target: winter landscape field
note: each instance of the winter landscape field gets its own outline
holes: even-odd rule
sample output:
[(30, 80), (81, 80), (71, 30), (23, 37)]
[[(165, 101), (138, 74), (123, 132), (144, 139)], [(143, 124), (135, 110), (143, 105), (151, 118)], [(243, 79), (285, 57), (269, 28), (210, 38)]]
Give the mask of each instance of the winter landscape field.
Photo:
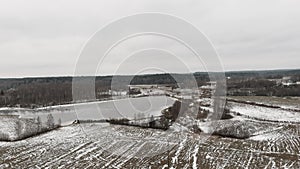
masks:
[(300, 0), (166, 0), (162, 1), (144, 0), (66, 0), (60, 1), (42, 0), (0, 0), (0, 169), (253, 169), (300, 169), (300, 18)]
[[(32, 117), (52, 111), (55, 114), (60, 112), (66, 114), (61, 116), (54, 115), (55, 119), (60, 116), (65, 126), (18, 141), (12, 142), (0, 142), (0, 168), (131, 168), (250, 168), (300, 168), (300, 122), (299, 107), (295, 105), (297, 98), (285, 98), (265, 97), (259, 100), (252, 96), (236, 97), (230, 97), (227, 104), (230, 109), (230, 117), (214, 121), (206, 121), (193, 116), (192, 111), (198, 103), (203, 110), (214, 111), (206, 104), (211, 102), (209, 98), (203, 98), (192, 100), (186, 109), (185, 114), (179, 117), (167, 130), (163, 130), (123, 125), (110, 124), (106, 122), (96, 123), (67, 123), (77, 119), (75, 113), (76, 105), (79, 112), (90, 112), (92, 116), (84, 116), (89, 118), (100, 117), (98, 112), (92, 112), (91, 105), (98, 104), (100, 109), (107, 114), (107, 118), (126, 117), (130, 119), (136, 119), (135, 114), (144, 110), (147, 115), (143, 115), (143, 119), (153, 115), (159, 115), (161, 111), (171, 106), (177, 98), (172, 98), (161, 96), (130, 98), (131, 103), (140, 105), (141, 110), (137, 107), (136, 112), (123, 106), (124, 114), (117, 116), (108, 112), (119, 112), (111, 101), (92, 102), (58, 106), (36, 109), (32, 115), (30, 110), (2, 108), (2, 113), (20, 114), (25, 117)], [(197, 133), (190, 124), (193, 120), (201, 134)], [(151, 102), (154, 107), (144, 108)], [(116, 100), (122, 103), (127, 100), (121, 100)], [(277, 100), (272, 103), (269, 100)], [(268, 100), (267, 103), (261, 100)]]
[(85, 124), (81, 126), (75, 125), (61, 128), (39, 136), (13, 143), (1, 142), (1, 168), (74, 168), (72, 167), (81, 168), (300, 168), (299, 155), (299, 146), (300, 142), (299, 135), (299, 125), (276, 124), (274, 130), (262, 132), (261, 134), (245, 139), (240, 139), (212, 136), (204, 143), (199, 143), (200, 137), (194, 134), (184, 134), (180, 132), (176, 135), (176, 131), (169, 133), (153, 129), (147, 130), (124, 126), (93, 124)]

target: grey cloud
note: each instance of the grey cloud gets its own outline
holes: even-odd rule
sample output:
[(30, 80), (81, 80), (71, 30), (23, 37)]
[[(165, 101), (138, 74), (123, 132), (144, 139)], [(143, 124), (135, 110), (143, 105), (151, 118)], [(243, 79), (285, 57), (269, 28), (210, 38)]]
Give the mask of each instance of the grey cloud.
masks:
[[(48, 75), (72, 75), (76, 61), (82, 47), (94, 32), (110, 22), (121, 17), (143, 12), (159, 12), (171, 14), (185, 19), (205, 33), (217, 49), (226, 70), (257, 69), (300, 68), (300, 49), (298, 45), (300, 41), (300, 13), (298, 9), (300, 1), (288, 0), (283, 1), (277, 0), (268, 0), (264, 1), (258, 0), (230, 0), (226, 1), (220, 0), (201, 1), (197, 0), (182, 1), (178, 0), (166, 1), (139, 0), (129, 1), (116, 0), (108, 1), (85, 1), (81, 0), (51, 1), (28, 0), (28, 1), (9, 0), (0, 2), (0, 54), (1, 58), (0, 67), (0, 77), (14, 77)], [(189, 55), (172, 43), (162, 43), (158, 45), (163, 49), (178, 48), (177, 52), (182, 54), (182, 59), (188, 61)], [(114, 60), (122, 56), (117, 56), (106, 64), (114, 68)], [(114, 54), (120, 54), (124, 50), (135, 49), (130, 47), (121, 49)], [(160, 43), (156, 40), (149, 40), (144, 43)], [(166, 64), (169, 60), (160, 60)], [(108, 73), (112, 70), (108, 69), (103, 71)], [(136, 42), (140, 44), (141, 40)]]

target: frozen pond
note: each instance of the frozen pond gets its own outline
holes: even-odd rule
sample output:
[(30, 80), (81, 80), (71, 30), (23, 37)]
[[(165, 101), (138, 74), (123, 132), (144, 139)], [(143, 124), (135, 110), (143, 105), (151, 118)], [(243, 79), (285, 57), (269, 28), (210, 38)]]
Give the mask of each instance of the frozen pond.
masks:
[[(50, 107), (42, 108), (35, 110), (22, 109), (10, 111), (10, 114), (18, 114), (22, 117), (35, 117), (40, 116), (43, 122), (45, 121), (48, 114), (51, 113), (56, 121), (60, 118), (62, 123), (67, 123), (72, 122), (77, 119), (82, 120), (96, 120), (114, 118), (129, 118), (127, 119), (150, 117), (151, 115), (156, 116), (161, 115), (162, 110), (173, 105), (176, 99), (164, 96), (148, 96), (150, 97), (130, 98), (116, 100), (104, 101), (91, 102), (74, 104), (54, 106)], [(4, 112), (0, 111), (2, 115)]]

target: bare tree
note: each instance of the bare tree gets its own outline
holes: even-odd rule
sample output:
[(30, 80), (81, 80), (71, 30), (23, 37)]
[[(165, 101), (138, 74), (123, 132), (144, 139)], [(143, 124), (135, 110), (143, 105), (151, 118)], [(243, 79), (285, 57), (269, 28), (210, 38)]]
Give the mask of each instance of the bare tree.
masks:
[(22, 130), (23, 130), (21, 122), (18, 120), (15, 125), (15, 129), (17, 137), (20, 138), (22, 134)]
[(38, 116), (36, 120), (37, 126), (38, 127), (37, 132), (41, 132), (42, 128), (42, 123), (40, 117)]
[(57, 126), (60, 127), (62, 122), (61, 121), (61, 117), (60, 119), (59, 117)]
[(47, 119), (46, 126), (47, 124), (47, 129), (49, 129), (49, 130), (54, 128), (54, 119), (52, 114), (48, 114)]

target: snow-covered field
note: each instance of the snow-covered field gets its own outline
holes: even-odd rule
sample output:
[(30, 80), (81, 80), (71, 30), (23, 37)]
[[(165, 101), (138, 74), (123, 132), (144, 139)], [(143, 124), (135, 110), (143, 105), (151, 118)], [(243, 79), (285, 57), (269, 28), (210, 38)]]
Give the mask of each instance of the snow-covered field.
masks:
[(210, 137), (205, 143), (200, 143), (200, 139), (198, 135), (179, 133), (166, 132), (152, 129), (142, 129), (133, 127), (101, 124), (85, 124), (68, 126), (54, 131), (21, 141), (12, 143), (8, 143), (0, 142), (0, 168), (88, 168), (179, 168), (285, 168), (300, 168), (300, 163), (299, 159), (300, 153), (299, 125), (292, 128), (281, 128), (282, 136), (270, 141), (249, 139), (245, 140), (218, 137), (214, 136)]
[(232, 107), (231, 110), (235, 112), (237, 112), (250, 118), (254, 118), (256, 119), (273, 121), (284, 122), (291, 122), (300, 123), (300, 112), (293, 111), (275, 108), (271, 108), (253, 105), (240, 103), (231, 103)]
[(234, 100), (250, 102), (267, 105), (280, 107), (284, 109), (293, 109), (300, 110), (300, 97), (279, 97), (261, 96), (230, 96), (230, 99), (234, 99)]
[[(180, 124), (175, 123), (170, 129), (166, 131), (153, 129), (145, 129), (127, 126), (110, 125), (105, 123), (101, 124), (76, 124), (60, 128), (59, 129), (20, 141), (14, 142), (0, 142), (0, 168), (122, 168), (234, 168), (300, 168), (300, 120), (299, 112), (239, 103), (230, 103), (233, 111), (237, 112), (242, 115), (228, 120), (221, 120), (217, 123), (212, 121), (204, 124), (218, 124), (229, 127), (239, 123), (246, 128), (251, 128), (250, 133), (250, 137), (246, 139), (238, 139), (227, 137), (211, 136), (204, 142), (201, 141), (205, 133), (198, 134), (194, 134), (187, 129), (183, 130)], [(46, 111), (63, 111), (67, 113), (78, 111), (87, 112), (93, 115), (88, 117), (113, 117), (123, 117), (123, 114), (133, 118), (137, 112), (142, 112), (150, 114), (160, 113), (161, 109), (172, 105), (174, 100), (170, 98), (166, 99), (162, 96), (155, 96), (148, 98), (135, 98), (130, 100), (130, 102), (121, 100), (117, 106), (111, 102), (96, 102), (59, 106), (39, 110), (35, 113), (40, 113)], [(99, 113), (95, 107), (101, 107), (101, 116)], [(124, 110), (122, 114), (115, 113), (124, 108)], [(24, 110), (22, 114), (29, 115), (25, 113), (28, 110)], [(125, 109), (129, 104), (131, 108)]]

